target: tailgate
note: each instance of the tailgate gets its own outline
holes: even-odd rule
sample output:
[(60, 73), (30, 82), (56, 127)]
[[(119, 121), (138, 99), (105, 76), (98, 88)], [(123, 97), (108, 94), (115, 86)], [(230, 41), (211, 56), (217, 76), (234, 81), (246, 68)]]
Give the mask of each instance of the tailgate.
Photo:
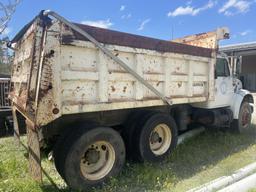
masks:
[(12, 71), (11, 83), (10, 98), (14, 105), (24, 114), (34, 117), (35, 115), (36, 108), (37, 92), (38, 82), (37, 82), (40, 69), (41, 51), (42, 53), (44, 42), (44, 28), (38, 16), (31, 22), (22, 29), (15, 38), (15, 42), (12, 41), (12, 46), (15, 50), (15, 54), (14, 59)]

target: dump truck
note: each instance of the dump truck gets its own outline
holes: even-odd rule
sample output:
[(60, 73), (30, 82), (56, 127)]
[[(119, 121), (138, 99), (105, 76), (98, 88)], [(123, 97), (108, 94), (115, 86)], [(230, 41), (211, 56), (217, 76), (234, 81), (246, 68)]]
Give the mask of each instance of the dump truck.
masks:
[(30, 172), (35, 179), (40, 181), (42, 177), (41, 156), (41, 150), (47, 148), (53, 151), (54, 162), (57, 170), (68, 185), (72, 188), (81, 190), (101, 185), (120, 172), (127, 158), (142, 162), (160, 162), (172, 153), (177, 144), (178, 134), (187, 130), (192, 124), (204, 125), (211, 128), (220, 127), (237, 132), (243, 132), (250, 129), (253, 99), (249, 91), (242, 89), (241, 81), (237, 79), (233, 72), (240, 58), (232, 58), (218, 53), (218, 42), (229, 37), (229, 32), (227, 28), (220, 28), (212, 32), (194, 35), (170, 41), (162, 40), (105, 29), (70, 22), (55, 12), (51, 11), (42, 11), (16, 35), (8, 46), (14, 50), (15, 54), (12, 71), (10, 96), (14, 121), (15, 137), (19, 138), (20, 121), (26, 122), (29, 156)]

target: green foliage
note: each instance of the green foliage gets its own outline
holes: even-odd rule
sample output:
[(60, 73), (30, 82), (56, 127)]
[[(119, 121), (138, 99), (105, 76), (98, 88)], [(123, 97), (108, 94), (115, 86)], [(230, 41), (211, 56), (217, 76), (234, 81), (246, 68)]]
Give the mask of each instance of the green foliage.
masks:
[(11, 51), (7, 48), (6, 43), (9, 40), (8, 37), (4, 37), (6, 38), (0, 39), (0, 74), (9, 75), (11, 72), (11, 66), (13, 57), (11, 56), (13, 55)]

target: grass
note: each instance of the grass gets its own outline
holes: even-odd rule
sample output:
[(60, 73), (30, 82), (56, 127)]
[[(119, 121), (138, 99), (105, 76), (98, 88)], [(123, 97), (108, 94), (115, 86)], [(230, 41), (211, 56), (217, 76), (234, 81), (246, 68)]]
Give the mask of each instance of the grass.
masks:
[[(240, 168), (248, 164), (256, 161), (256, 136), (255, 131), (248, 134), (237, 135), (226, 132), (216, 131), (208, 131), (188, 141), (178, 147), (170, 157), (164, 162), (160, 164), (137, 164), (128, 162), (120, 175), (116, 178), (112, 178), (110, 182), (105, 185), (103, 189), (91, 189), (95, 192), (104, 191), (102, 192), (117, 191), (170, 191), (174, 192), (185, 191), (210, 181), (224, 175), (228, 175)], [(29, 191), (34, 192), (41, 192), (70, 191), (55, 170), (53, 163), (44, 158), (43, 162), (43, 167), (57, 185), (59, 189), (55, 188), (53, 184), (44, 176), (44, 182), (41, 184), (32, 181), (28, 173), (27, 153), (24, 148), (15, 145), (12, 138), (4, 138), (0, 140), (0, 192), (14, 192), (18, 191), (23, 192)], [(26, 143), (25, 137), (21, 140)]]

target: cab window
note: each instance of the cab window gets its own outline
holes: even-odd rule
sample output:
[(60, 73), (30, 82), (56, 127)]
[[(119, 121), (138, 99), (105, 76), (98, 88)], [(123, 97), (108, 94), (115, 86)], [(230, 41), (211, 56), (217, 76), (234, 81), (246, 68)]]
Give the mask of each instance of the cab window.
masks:
[(215, 72), (216, 77), (226, 77), (230, 76), (230, 73), (227, 60), (222, 58), (218, 58), (217, 61), (216, 65)]

